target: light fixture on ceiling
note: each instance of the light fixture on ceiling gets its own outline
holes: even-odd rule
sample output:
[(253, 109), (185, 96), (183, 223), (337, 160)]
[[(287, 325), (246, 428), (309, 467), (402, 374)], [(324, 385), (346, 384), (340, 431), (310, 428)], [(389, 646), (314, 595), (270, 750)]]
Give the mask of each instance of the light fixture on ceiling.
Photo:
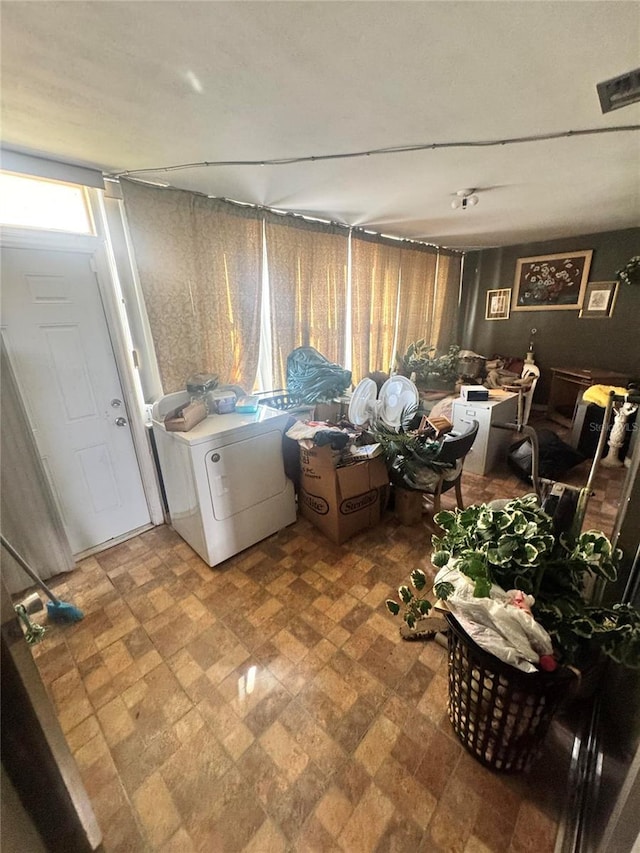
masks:
[(451, 203), (451, 207), (454, 209), (460, 209), (465, 210), (469, 207), (477, 205), (479, 200), (478, 195), (476, 194), (474, 189), (461, 189), (456, 192), (456, 196)]

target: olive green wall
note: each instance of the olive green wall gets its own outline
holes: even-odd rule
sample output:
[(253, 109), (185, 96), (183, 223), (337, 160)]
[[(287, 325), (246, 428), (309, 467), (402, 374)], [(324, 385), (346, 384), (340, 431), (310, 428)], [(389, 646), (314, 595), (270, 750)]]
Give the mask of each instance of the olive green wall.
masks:
[(468, 253), (465, 257), (459, 339), (461, 346), (488, 357), (498, 354), (524, 357), (531, 337), (530, 329), (538, 329), (534, 339), (535, 360), (542, 372), (536, 395), (537, 404), (547, 399), (551, 367), (603, 368), (629, 374), (633, 378), (640, 378), (640, 285), (619, 286), (613, 316), (608, 319), (579, 319), (577, 310), (512, 311), (509, 320), (485, 321), (486, 292), (491, 289), (512, 288), (517, 258), (593, 249), (589, 281), (614, 281), (614, 273), (634, 255), (640, 255), (640, 228), (538, 242)]

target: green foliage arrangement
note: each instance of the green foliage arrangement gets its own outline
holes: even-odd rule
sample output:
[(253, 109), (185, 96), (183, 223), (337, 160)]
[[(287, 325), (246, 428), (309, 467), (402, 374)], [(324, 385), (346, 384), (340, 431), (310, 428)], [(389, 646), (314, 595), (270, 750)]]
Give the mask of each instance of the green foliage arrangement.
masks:
[(448, 463), (439, 463), (437, 459), (441, 446), (441, 442), (429, 438), (426, 433), (419, 433), (410, 427), (417, 414), (419, 405), (406, 407), (402, 412), (399, 430), (387, 427), (380, 419), (371, 426), (370, 432), (376, 442), (381, 445), (391, 481), (394, 485), (411, 488), (423, 467), (436, 470), (453, 467)]
[[(552, 518), (541, 509), (534, 494), (507, 502), (503, 509), (494, 509), (485, 503), (462, 510), (442, 511), (434, 519), (443, 531), (442, 535), (433, 537), (433, 563), (438, 569), (450, 564), (474, 581), (474, 594), (478, 597), (488, 597), (492, 584), (497, 584), (505, 590), (518, 589), (536, 597), (532, 615), (551, 635), (560, 663), (580, 665), (595, 647), (614, 660), (628, 667), (640, 668), (640, 614), (629, 605), (619, 604), (609, 608), (586, 603), (586, 589), (593, 580), (613, 581), (617, 578), (617, 567), (621, 554), (601, 531), (587, 530), (573, 540), (566, 536), (554, 536)], [(407, 585), (399, 588), (399, 597), (405, 609), (403, 620), (411, 627), (430, 610), (430, 604), (414, 594)], [(417, 568), (410, 574), (411, 584), (418, 593), (425, 589), (428, 581), (424, 572)], [(453, 592), (453, 586), (443, 581), (433, 589), (437, 597), (444, 600)], [(387, 607), (396, 616), (401, 608), (396, 601), (388, 600)]]
[(458, 363), (460, 347), (456, 345), (451, 345), (445, 354), (438, 355), (435, 346), (428, 344), (424, 338), (410, 343), (405, 353), (397, 358), (399, 370), (405, 375), (409, 377), (412, 373), (416, 373), (416, 381), (422, 383), (428, 382), (430, 377), (436, 377), (446, 382), (454, 383), (458, 375)]
[(633, 256), (624, 267), (616, 271), (615, 276), (618, 281), (625, 285), (633, 284), (640, 285), (640, 256)]

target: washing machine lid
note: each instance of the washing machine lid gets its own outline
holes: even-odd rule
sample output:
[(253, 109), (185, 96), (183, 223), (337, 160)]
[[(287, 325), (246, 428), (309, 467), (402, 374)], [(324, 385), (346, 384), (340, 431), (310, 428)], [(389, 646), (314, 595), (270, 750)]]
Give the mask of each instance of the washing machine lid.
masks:
[(164, 427), (163, 419), (157, 417), (163, 407), (157, 407), (153, 421), (154, 429), (163, 431), (175, 441), (194, 446), (207, 442), (213, 447), (228, 443), (230, 439), (236, 440), (260, 433), (267, 429), (284, 429), (290, 417), (289, 413), (277, 410), (264, 406), (259, 406), (258, 411), (251, 413), (243, 413), (237, 412), (222, 415), (214, 414), (207, 417), (188, 432), (167, 432)]
[(386, 426), (397, 431), (400, 427), (403, 410), (411, 406), (417, 406), (419, 399), (419, 394), (415, 384), (402, 375), (395, 375), (386, 381), (381, 388), (379, 397), (380, 401), (380, 407), (379, 416)]

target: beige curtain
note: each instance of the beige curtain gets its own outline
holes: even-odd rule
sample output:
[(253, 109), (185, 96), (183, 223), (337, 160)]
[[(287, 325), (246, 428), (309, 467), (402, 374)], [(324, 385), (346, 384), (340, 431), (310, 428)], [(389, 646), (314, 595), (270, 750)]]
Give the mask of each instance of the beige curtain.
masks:
[(256, 379), (260, 334), (260, 315), (262, 271), (261, 224), (256, 211), (183, 191), (155, 188), (123, 180), (121, 184), (127, 220), (165, 394), (183, 388), (190, 373), (203, 371), (217, 373), (221, 383), (234, 383), (252, 391)]
[(286, 388), (286, 361), (290, 352), (298, 346), (312, 346), (329, 360), (342, 365), (345, 358), (345, 337), (347, 280), (348, 233), (345, 229), (267, 213), (265, 217), (265, 234), (271, 305), (270, 312), (272, 343), (272, 367), (274, 388)]
[(462, 260), (462, 254), (438, 250), (438, 261), (431, 341), (439, 351), (446, 351), (451, 344), (457, 343), (457, 331), (459, 307)]
[(369, 239), (367, 235), (353, 234), (351, 257), (352, 301), (352, 379), (356, 383), (372, 371), (389, 372), (392, 365), (397, 309), (401, 251), (399, 247), (381, 238)]
[(437, 259), (437, 247), (415, 247), (401, 248), (401, 278), (399, 302), (396, 353), (402, 355), (411, 342), (421, 339), (431, 342), (432, 320), (433, 315)]
[(199, 265), (197, 282), (201, 283), (194, 293), (196, 311), (200, 324), (199, 337), (205, 349), (205, 363), (218, 373), (221, 381), (240, 385), (248, 391), (253, 390), (257, 374), (260, 337), (260, 320), (262, 289), (262, 226), (257, 211), (197, 196), (194, 200), (195, 226), (195, 250)]

